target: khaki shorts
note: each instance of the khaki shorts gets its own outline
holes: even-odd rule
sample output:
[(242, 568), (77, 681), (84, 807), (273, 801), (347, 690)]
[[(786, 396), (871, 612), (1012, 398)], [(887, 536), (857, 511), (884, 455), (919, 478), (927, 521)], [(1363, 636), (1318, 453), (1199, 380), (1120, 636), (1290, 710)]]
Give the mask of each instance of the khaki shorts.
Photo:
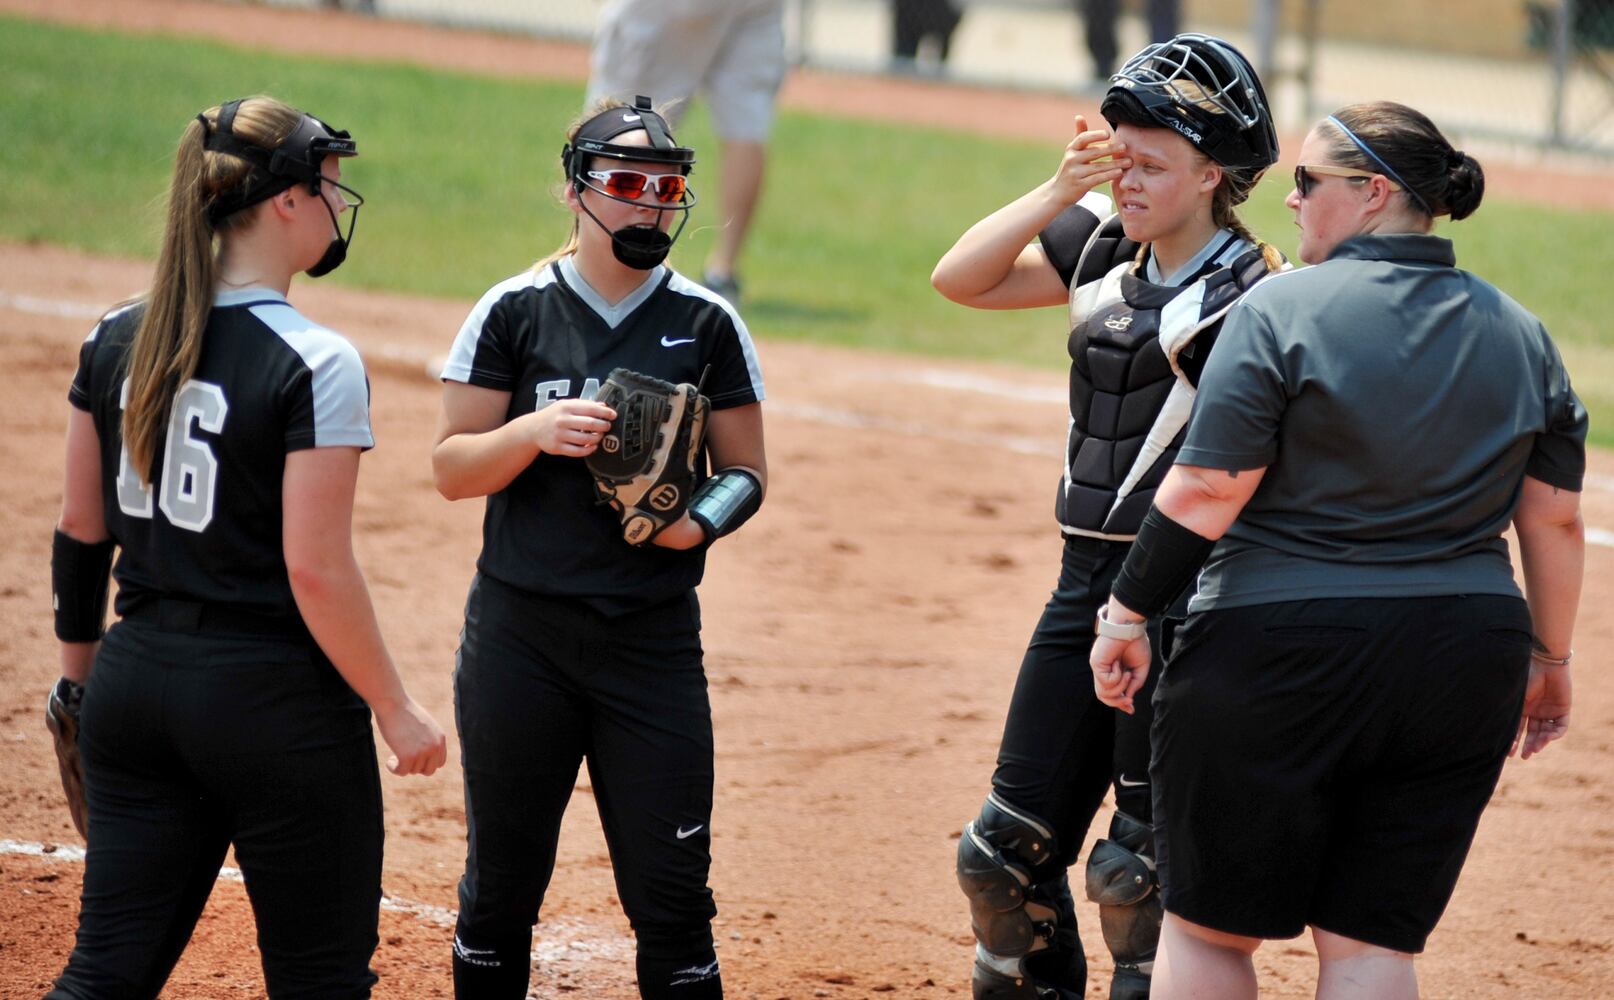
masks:
[[(702, 92), (710, 107), (714, 130), (721, 139), (759, 142), (767, 138), (774, 118), (774, 99), (785, 73), (783, 0), (610, 0), (601, 12), (592, 55), (587, 105), (604, 95), (630, 102), (639, 94), (650, 96), (659, 109)], [(674, 123), (687, 103), (667, 110)]]

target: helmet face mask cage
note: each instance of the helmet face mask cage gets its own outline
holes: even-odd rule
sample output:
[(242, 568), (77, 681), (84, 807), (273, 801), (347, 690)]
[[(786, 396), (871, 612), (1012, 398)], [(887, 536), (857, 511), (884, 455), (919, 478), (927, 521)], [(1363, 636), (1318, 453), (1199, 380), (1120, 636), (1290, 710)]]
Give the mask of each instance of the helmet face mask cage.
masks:
[(1197, 148), (1224, 166), (1262, 170), (1277, 160), (1277, 138), (1264, 91), (1251, 66), (1233, 46), (1215, 37), (1187, 32), (1165, 42), (1150, 45), (1129, 60), (1113, 78), (1103, 103), (1103, 115), (1114, 124), (1117, 110), (1130, 112), (1119, 117), (1139, 117), (1180, 133)]
[[(230, 155), (246, 162), (251, 167), (244, 183), (234, 191), (211, 201), (206, 208), (207, 222), (215, 231), (226, 218), (300, 184), (306, 184), (311, 195), (320, 198), (330, 219), (334, 233), (323, 256), (305, 272), (313, 277), (321, 277), (343, 264), (354, 235), (359, 210), (365, 199), (354, 189), (324, 176), (321, 169), (324, 158), (358, 156), (357, 145), (347, 130), (338, 130), (310, 114), (302, 113), (292, 132), (272, 150), (235, 135), (233, 125), (244, 98), (222, 104), (215, 120), (210, 122), (204, 112), (196, 116), (203, 129), (203, 149)], [(337, 211), (321, 191), (322, 182), (336, 189), (350, 211), (346, 235), (342, 233)]]
[(326, 156), (349, 157), (358, 156), (357, 145), (348, 131), (336, 129), (312, 115), (304, 113), (291, 133), (276, 148), (268, 149), (247, 141), (233, 133), (233, 121), (244, 98), (223, 104), (216, 121), (210, 123), (202, 113), (197, 116), (204, 129), (204, 149), (225, 153), (246, 161), (253, 168), (244, 185), (230, 195), (217, 200), (208, 206), (209, 222), (215, 226), (226, 217), (300, 183), (309, 185), (310, 194), (319, 195), (322, 182), (336, 186), (346, 195), (350, 206), (355, 209), (350, 225), (356, 223), (357, 208), (364, 200), (353, 189), (324, 177), (321, 171), (322, 162)]
[[(579, 191), (585, 187), (604, 197), (627, 204), (644, 205), (641, 201), (620, 197), (605, 190), (587, 176), (591, 160), (595, 157), (667, 166), (669, 171), (688, 175), (696, 161), (693, 149), (675, 144), (664, 118), (652, 109), (649, 97), (639, 96), (632, 107), (611, 107), (582, 124), (574, 140), (563, 147), (561, 158), (567, 182)], [(610, 141), (623, 133), (642, 129), (650, 135), (651, 144), (647, 146), (622, 144)], [(678, 203), (653, 206), (665, 211), (688, 211), (698, 200), (688, 185)]]
[[(654, 110), (649, 96), (637, 96), (632, 106), (614, 106), (601, 111), (579, 126), (573, 139), (562, 148), (561, 161), (569, 187), (578, 194), (581, 210), (610, 237), (612, 252), (619, 263), (638, 270), (648, 270), (661, 264), (689, 221), (689, 210), (697, 201), (686, 182), (677, 203), (648, 202), (614, 194), (588, 177), (591, 163), (596, 158), (672, 167), (668, 172), (688, 176), (695, 161), (693, 149), (675, 144), (665, 119)], [(656, 210), (656, 226), (630, 225), (612, 231), (580, 197), (585, 188), (613, 201)], [(651, 139), (650, 145), (629, 145), (611, 141), (622, 134), (643, 129)], [(669, 235), (662, 227), (664, 212), (682, 212), (678, 228)]]
[[(1167, 90), (1179, 102), (1186, 105), (1210, 105), (1239, 122), (1241, 128), (1252, 128), (1260, 122), (1262, 116), (1249, 99), (1253, 81), (1239, 79), (1243, 74), (1228, 75), (1225, 68), (1218, 72), (1196, 49), (1180, 41), (1173, 40), (1149, 46), (1123, 66), (1114, 79), (1126, 79), (1137, 85)], [(1206, 36), (1198, 36), (1208, 44), (1217, 44)], [(1192, 86), (1188, 90), (1180, 85), (1185, 81)]]

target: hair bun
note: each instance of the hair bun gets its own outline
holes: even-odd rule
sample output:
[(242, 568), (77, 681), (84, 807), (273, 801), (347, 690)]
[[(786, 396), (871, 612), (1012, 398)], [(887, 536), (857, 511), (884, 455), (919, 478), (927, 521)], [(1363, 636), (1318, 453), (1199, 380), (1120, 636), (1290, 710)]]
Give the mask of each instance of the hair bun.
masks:
[(1455, 170), (1462, 166), (1467, 158), (1465, 152), (1452, 148), (1447, 155), (1447, 170)]

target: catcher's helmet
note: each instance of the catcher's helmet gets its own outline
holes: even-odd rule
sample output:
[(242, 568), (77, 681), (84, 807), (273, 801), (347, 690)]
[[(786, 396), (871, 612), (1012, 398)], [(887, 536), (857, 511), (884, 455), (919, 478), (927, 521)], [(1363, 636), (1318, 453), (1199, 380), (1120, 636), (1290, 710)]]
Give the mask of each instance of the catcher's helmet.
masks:
[(1278, 159), (1278, 143), (1265, 92), (1250, 63), (1229, 42), (1199, 33), (1183, 33), (1165, 42), (1150, 45), (1132, 58), (1113, 76), (1100, 110), (1112, 127), (1120, 120), (1171, 128), (1216, 162), (1233, 169), (1263, 170)]

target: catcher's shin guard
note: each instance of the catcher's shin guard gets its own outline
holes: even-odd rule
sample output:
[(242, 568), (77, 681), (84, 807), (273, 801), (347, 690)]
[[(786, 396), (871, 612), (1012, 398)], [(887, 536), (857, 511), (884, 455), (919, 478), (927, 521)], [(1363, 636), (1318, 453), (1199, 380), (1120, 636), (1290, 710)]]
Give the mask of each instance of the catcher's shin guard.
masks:
[(1056, 856), (1056, 837), (1051, 826), (1030, 813), (1008, 804), (994, 792), (988, 797), (979, 816), (966, 825), (958, 848), (957, 869), (959, 884), (970, 901), (972, 928), (978, 943), (972, 983), (974, 1000), (1080, 1000), (1085, 986), (1086, 963), (1077, 934), (1073, 901), (1065, 875), (1037, 882), (1032, 873)]
[(1086, 866), (1086, 890), (1089, 899), (1099, 904), (1101, 926), (1105, 942), (1114, 960), (1115, 970), (1109, 1000), (1145, 1000), (1149, 995), (1150, 980), (1161, 928), (1163, 912), (1155, 863), (1152, 828), (1117, 810), (1112, 821), (1109, 838), (1096, 841)]

